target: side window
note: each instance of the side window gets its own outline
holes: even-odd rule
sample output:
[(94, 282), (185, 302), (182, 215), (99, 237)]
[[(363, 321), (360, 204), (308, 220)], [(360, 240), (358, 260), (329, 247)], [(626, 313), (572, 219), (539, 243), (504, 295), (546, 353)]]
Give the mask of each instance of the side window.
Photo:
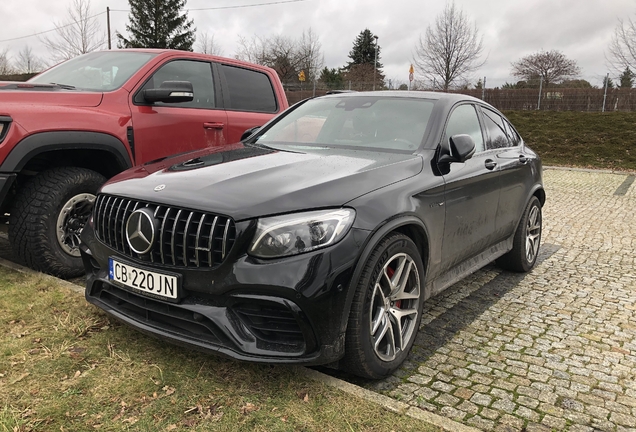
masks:
[(484, 125), (488, 135), (487, 148), (490, 149), (495, 149), (509, 147), (510, 143), (506, 134), (504, 125), (501, 116), (493, 111), (482, 107), (482, 111), (484, 115)]
[(512, 146), (517, 146), (520, 144), (521, 140), (520, 136), (518, 134), (508, 121), (505, 119), (503, 119), (507, 134), (511, 142)]
[(158, 70), (153, 75), (147, 83), (143, 86), (142, 90), (149, 88), (159, 88), (164, 81), (187, 81), (193, 84), (194, 97), (193, 101), (181, 103), (166, 103), (158, 102), (154, 104), (157, 106), (168, 106), (186, 108), (215, 108), (214, 87), (211, 66), (208, 62), (181, 60), (176, 60), (165, 64)]
[(247, 69), (225, 65), (220, 65), (225, 76), (229, 90), (229, 105), (225, 108), (234, 110), (271, 113), (276, 112), (278, 108), (276, 99), (272, 85), (267, 75), (263, 73)]
[(445, 140), (447, 141), (451, 136), (459, 134), (466, 134), (471, 136), (475, 142), (476, 146), (476, 152), (484, 151), (484, 142), (481, 129), (476, 111), (473, 105), (466, 104), (455, 108), (451, 114), (446, 127)]

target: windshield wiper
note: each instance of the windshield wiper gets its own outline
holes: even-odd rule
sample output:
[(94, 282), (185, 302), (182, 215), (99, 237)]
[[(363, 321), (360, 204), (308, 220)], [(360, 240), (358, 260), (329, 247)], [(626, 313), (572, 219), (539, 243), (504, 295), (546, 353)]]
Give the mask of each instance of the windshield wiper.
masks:
[(48, 83), (54, 85), (55, 85), (64, 89), (70, 90), (74, 90), (77, 88), (74, 86), (65, 84), (55, 83)]

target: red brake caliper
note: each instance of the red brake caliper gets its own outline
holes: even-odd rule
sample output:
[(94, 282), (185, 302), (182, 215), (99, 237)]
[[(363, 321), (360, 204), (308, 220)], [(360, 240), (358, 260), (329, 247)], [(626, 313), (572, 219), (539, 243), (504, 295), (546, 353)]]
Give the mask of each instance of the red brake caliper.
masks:
[[(387, 267), (386, 273), (389, 278), (392, 278), (395, 272), (395, 271), (393, 268), (389, 267)], [(400, 307), (401, 309), (401, 300), (399, 300), (394, 303), (394, 306), (399, 309)]]

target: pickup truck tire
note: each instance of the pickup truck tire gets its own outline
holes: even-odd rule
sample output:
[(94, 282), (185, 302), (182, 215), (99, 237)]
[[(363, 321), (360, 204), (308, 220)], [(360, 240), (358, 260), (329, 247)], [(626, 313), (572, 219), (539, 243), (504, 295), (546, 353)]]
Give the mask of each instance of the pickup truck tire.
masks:
[(10, 213), (9, 226), (9, 238), (15, 257), (33, 269), (64, 278), (78, 277), (85, 272), (78, 249), (80, 232), (90, 217), (96, 192), (106, 179), (103, 175), (89, 169), (73, 167), (61, 167), (43, 171), (28, 181), (19, 189)]

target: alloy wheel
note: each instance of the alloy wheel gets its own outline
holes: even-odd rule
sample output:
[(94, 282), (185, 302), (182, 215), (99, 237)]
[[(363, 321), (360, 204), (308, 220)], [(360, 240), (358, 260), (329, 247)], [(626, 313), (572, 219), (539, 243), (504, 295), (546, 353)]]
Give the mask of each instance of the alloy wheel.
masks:
[(374, 284), (370, 310), (370, 328), (374, 351), (381, 360), (388, 362), (394, 360), (401, 351), (405, 350), (416, 331), (415, 327), (418, 320), (418, 306), (420, 298), (420, 276), (413, 258), (406, 253), (398, 253), (387, 260)]
[(95, 199), (95, 195), (88, 193), (83, 193), (74, 196), (64, 204), (57, 218), (56, 230), (58, 242), (64, 252), (74, 257), (80, 257), (79, 245), (80, 243), (80, 236), (85, 225), (90, 217)]

